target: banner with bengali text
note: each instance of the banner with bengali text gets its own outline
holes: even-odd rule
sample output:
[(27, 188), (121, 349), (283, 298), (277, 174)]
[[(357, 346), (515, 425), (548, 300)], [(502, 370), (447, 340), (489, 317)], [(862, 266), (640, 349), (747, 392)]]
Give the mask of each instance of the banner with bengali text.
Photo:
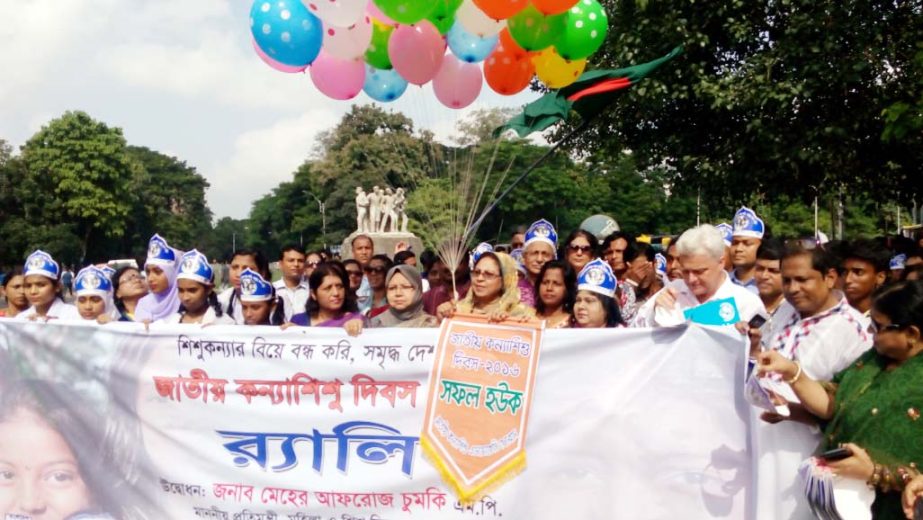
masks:
[(142, 326), (124, 323), (102, 326), (57, 323), (41, 324), (0, 320), (0, 519), (87, 519), (358, 520), (502, 518), (511, 519), (577, 519), (744, 518), (751, 471), (747, 449), (748, 407), (741, 397), (746, 352), (739, 335), (694, 326), (671, 329), (545, 330), (528, 427), (526, 468), (513, 479), (472, 504), (462, 505), (422, 453), (420, 439), (439, 329), (376, 329), (349, 338), (341, 329), (216, 326)]

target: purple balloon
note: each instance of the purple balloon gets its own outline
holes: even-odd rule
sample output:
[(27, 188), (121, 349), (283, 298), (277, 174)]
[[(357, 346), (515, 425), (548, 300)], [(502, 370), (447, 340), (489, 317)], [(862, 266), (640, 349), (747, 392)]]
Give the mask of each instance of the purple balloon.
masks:
[(434, 78), (442, 64), (446, 48), (446, 43), (436, 27), (430, 21), (424, 20), (412, 25), (400, 25), (392, 34), (388, 43), (388, 52), (394, 69), (405, 79), (409, 82), (418, 85), (423, 85)]
[(447, 107), (454, 109), (460, 109), (468, 106), (477, 98), (482, 88), (483, 78), (480, 65), (463, 61), (450, 54), (446, 56), (437, 74), (433, 80), (433, 89), (438, 100)]
[(311, 79), (318, 90), (330, 98), (338, 100), (347, 100), (356, 97), (363, 89), (366, 71), (364, 62), (360, 59), (345, 60), (333, 57), (322, 50), (318, 57), (311, 66), (310, 71)]

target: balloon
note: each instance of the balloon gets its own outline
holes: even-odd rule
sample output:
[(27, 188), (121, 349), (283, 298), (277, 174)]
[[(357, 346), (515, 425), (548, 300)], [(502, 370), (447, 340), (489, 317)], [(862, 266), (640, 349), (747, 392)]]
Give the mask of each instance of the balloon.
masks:
[(513, 53), (503, 51), (500, 45), (485, 61), (484, 70), (484, 76), (491, 89), (500, 94), (507, 95), (513, 95), (523, 90), (529, 83), (535, 71), (535, 67), (530, 58), (517, 59)]
[(399, 23), (404, 24), (413, 24), (422, 20), (436, 7), (436, 3), (431, 0), (374, 0), (375, 3), (386, 16)]
[(514, 40), (527, 51), (536, 51), (544, 49), (552, 45), (564, 29), (565, 20), (567, 15), (562, 14), (545, 16), (531, 4), (508, 20), (508, 28)]
[(309, 10), (313, 14), (322, 20), (325, 25), (331, 25), (339, 27), (349, 27), (359, 22), (365, 13), (367, 4), (367, 0), (301, 0)]
[(408, 86), (408, 82), (401, 77), (395, 70), (382, 70), (366, 65), (366, 76), (363, 90), (368, 96), (377, 101), (382, 102), (390, 102), (395, 100), (402, 96)]
[(530, 59), (537, 53), (527, 51), (520, 46), (512, 37), (508, 28), (505, 28), (499, 35), (498, 49), (502, 52), (510, 53), (516, 60), (526, 59)]
[(463, 27), (460, 22), (456, 22), (448, 33), (447, 38), (448, 45), (454, 55), (463, 60), (470, 63), (475, 63), (483, 61), (493, 50), (497, 45), (499, 38), (498, 36), (479, 37), (469, 33)]
[(380, 10), (375, 4), (373, 0), (369, 0), (367, 7), (367, 13), (373, 17), (376, 20), (388, 25), (394, 26), (399, 25), (395, 21), (391, 19)]
[(528, 0), (473, 0), (475, 5), (483, 11), (488, 16), (496, 20), (506, 19), (519, 12), (528, 4)]
[(435, 7), (426, 18), (435, 25), (441, 34), (447, 34), (455, 22), (455, 14), (463, 0), (434, 0)]
[(354, 98), (363, 88), (365, 77), (365, 64), (359, 59), (345, 60), (336, 58), (322, 51), (310, 68), (310, 76), (316, 88), (330, 98), (338, 100), (346, 100)]
[(565, 27), (554, 45), (559, 55), (566, 59), (574, 60), (585, 58), (596, 52), (605, 40), (608, 28), (608, 21), (606, 12), (597, 0), (579, 0), (581, 1), (566, 13)]
[(576, 4), (579, 0), (532, 0), (532, 3), (538, 10), (547, 15), (552, 14), (560, 14), (566, 12)]
[(586, 67), (587, 59), (572, 61), (568, 61), (561, 58), (553, 48), (548, 48), (534, 56), (532, 60), (535, 66), (537, 76), (549, 89), (560, 89), (573, 83), (582, 74)]
[(395, 70), (409, 82), (418, 85), (422, 85), (433, 79), (442, 63), (445, 52), (445, 42), (433, 24), (425, 20), (415, 25), (402, 25), (395, 29), (388, 43), (388, 54)]
[(278, 62), (269, 57), (257, 44), (255, 40), (252, 40), (253, 47), (258, 56), (269, 66), (276, 70), (287, 73), (296, 73), (303, 72), (308, 66), (289, 66)]
[(372, 39), (365, 55), (366, 62), (378, 69), (392, 69), (392, 64), (388, 54), (388, 43), (395, 27), (373, 20), (373, 30)]
[(496, 20), (492, 19), (488, 16), (475, 5), (472, 0), (465, 0), (456, 12), (456, 20), (460, 22), (467, 31), (472, 34), (483, 37), (498, 34), (507, 24), (506, 20)]
[(455, 109), (460, 109), (468, 106), (477, 98), (481, 90), (483, 82), (481, 71), (478, 65), (460, 60), (450, 54), (445, 57), (439, 71), (433, 80), (433, 90), (438, 100), (447, 107)]
[(364, 16), (360, 21), (350, 27), (338, 27), (330, 25), (326, 26), (324, 31), (323, 50), (333, 57), (344, 59), (354, 59), (363, 57), (371, 42), (373, 33), (373, 28), (370, 17)]
[(251, 32), (254, 40), (262, 51), (271, 59), (286, 66), (296, 67), (309, 65), (316, 59), (322, 44), (322, 25), (320, 20), (315, 16), (298, 0), (288, 0), (274, 1), (256, 0), (252, 6), (250, 14)]

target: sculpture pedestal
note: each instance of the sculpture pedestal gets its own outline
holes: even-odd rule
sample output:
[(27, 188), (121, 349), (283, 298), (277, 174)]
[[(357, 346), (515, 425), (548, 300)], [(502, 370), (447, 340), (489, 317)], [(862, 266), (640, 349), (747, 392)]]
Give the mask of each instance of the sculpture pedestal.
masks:
[(341, 254), (341, 258), (346, 259), (352, 258), (352, 239), (358, 235), (363, 234), (369, 236), (373, 240), (374, 248), (374, 254), (386, 254), (388, 257), (393, 258), (395, 245), (402, 241), (408, 243), (415, 254), (418, 258), (424, 248), (422, 241), (415, 234), (408, 232), (382, 233), (360, 233), (356, 231), (346, 237), (342, 244)]

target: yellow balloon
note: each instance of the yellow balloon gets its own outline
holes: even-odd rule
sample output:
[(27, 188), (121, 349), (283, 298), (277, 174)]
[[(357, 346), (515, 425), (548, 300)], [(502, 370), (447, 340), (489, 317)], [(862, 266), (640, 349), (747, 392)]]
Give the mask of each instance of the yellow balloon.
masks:
[(534, 55), (533, 62), (536, 68), (536, 75), (549, 89), (559, 89), (567, 86), (576, 81), (586, 68), (587, 59), (568, 61), (561, 57), (552, 46)]

